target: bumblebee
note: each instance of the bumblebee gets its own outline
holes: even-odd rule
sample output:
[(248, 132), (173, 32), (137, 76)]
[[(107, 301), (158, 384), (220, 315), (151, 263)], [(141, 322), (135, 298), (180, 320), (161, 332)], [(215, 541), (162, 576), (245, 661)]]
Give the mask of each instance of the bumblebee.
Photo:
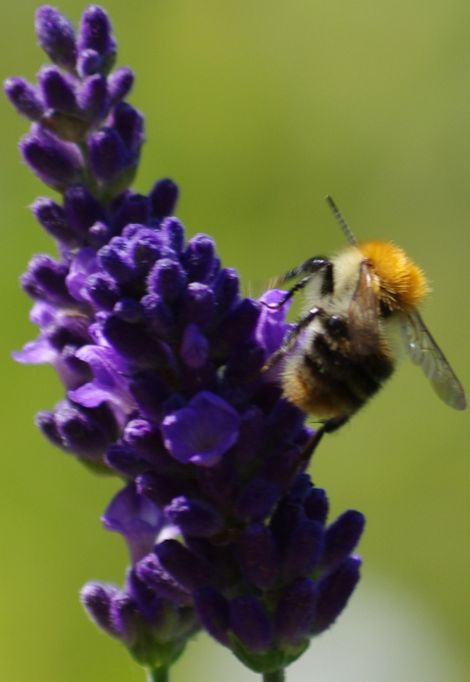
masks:
[(304, 293), (302, 316), (287, 335), (281, 347), (268, 360), (263, 369), (268, 369), (282, 360), (282, 384), (285, 397), (305, 412), (314, 414), (322, 420), (326, 431), (334, 430), (343, 424), (375, 394), (395, 369), (397, 349), (394, 340), (401, 335), (401, 344), (413, 362), (420, 366), (440, 398), (451, 407), (460, 410), (466, 409), (466, 399), (463, 387), (423, 321), (418, 308), (429, 291), (424, 273), (401, 248), (388, 241), (375, 240), (358, 242), (331, 197), (327, 196), (327, 201), (341, 227), (349, 245), (332, 258), (313, 257), (286, 273), (279, 282), (297, 281), (274, 306), (279, 308), (302, 289)]

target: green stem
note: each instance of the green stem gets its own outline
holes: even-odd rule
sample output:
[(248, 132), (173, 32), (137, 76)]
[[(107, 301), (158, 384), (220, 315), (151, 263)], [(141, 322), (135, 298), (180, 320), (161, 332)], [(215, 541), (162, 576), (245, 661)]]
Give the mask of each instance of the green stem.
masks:
[(284, 669), (280, 669), (277, 671), (271, 672), (263, 674), (263, 682), (284, 682), (285, 680), (285, 676)]
[(169, 669), (166, 667), (162, 667), (147, 671), (147, 682), (169, 682)]

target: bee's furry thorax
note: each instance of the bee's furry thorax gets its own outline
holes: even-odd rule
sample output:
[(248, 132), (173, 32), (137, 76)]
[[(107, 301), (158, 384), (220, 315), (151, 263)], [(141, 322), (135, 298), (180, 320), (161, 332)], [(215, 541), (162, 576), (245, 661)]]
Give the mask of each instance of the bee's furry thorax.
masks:
[(360, 243), (356, 247), (370, 263), (374, 274), (378, 277), (380, 290), (379, 297), (391, 310), (399, 310), (408, 311), (420, 304), (429, 291), (429, 287), (425, 276), (421, 268), (414, 263), (400, 247), (389, 241), (373, 240)]

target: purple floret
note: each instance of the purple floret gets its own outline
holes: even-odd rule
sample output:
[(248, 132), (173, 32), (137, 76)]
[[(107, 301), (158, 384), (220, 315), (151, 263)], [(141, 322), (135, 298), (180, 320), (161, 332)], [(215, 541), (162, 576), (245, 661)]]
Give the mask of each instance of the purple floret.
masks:
[(134, 485), (130, 484), (120, 491), (111, 501), (102, 517), (102, 522), (106, 529), (122, 534), (128, 545), (132, 563), (136, 563), (151, 551), (156, 540), (163, 530), (167, 529), (168, 534), (177, 533), (177, 529), (171, 530), (165, 516), (159, 508), (146, 498), (138, 494)]
[(57, 10), (51, 6), (43, 5), (36, 11), (36, 32), (39, 44), (53, 62), (66, 69), (73, 69), (75, 65), (77, 53), (74, 29), (70, 22)]
[(227, 403), (216, 395), (206, 391), (202, 391), (195, 396), (187, 406), (165, 417), (161, 427), (165, 445), (172, 456), (180, 462), (197, 464), (203, 466), (212, 466), (220, 461), (221, 457), (237, 440), (240, 418), (237, 412)]

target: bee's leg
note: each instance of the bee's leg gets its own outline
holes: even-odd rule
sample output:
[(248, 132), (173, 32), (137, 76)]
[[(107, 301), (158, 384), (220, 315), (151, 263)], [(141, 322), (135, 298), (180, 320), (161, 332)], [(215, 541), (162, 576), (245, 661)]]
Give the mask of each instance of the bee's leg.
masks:
[(261, 371), (266, 371), (272, 367), (287, 353), (293, 348), (301, 332), (317, 317), (323, 313), (322, 308), (314, 307), (288, 332), (281, 346), (268, 358)]
[(305, 275), (285, 293), (281, 300), (275, 303), (264, 303), (265, 306), (271, 309), (277, 309), (281, 307), (299, 291), (305, 287), (316, 273), (326, 267), (326, 273), (324, 282), (331, 282), (331, 286), (328, 287), (328, 290), (321, 293), (331, 293), (333, 288), (332, 263), (328, 259), (321, 257), (315, 257), (309, 259), (300, 265), (290, 270), (281, 277), (278, 281), (279, 285), (301, 275)]
[(340, 415), (326, 420), (314, 433), (307, 443), (296, 462), (295, 473), (299, 473), (300, 471), (304, 470), (322, 439), (326, 433), (330, 433), (338, 429), (350, 420), (350, 415)]
[(316, 256), (304, 261), (303, 263), (288, 271), (279, 279), (280, 284), (304, 274), (311, 275), (315, 273), (330, 263), (328, 259), (324, 257)]
[(348, 422), (350, 418), (350, 415), (339, 415), (326, 420), (320, 428), (325, 433), (331, 433), (335, 431)]

